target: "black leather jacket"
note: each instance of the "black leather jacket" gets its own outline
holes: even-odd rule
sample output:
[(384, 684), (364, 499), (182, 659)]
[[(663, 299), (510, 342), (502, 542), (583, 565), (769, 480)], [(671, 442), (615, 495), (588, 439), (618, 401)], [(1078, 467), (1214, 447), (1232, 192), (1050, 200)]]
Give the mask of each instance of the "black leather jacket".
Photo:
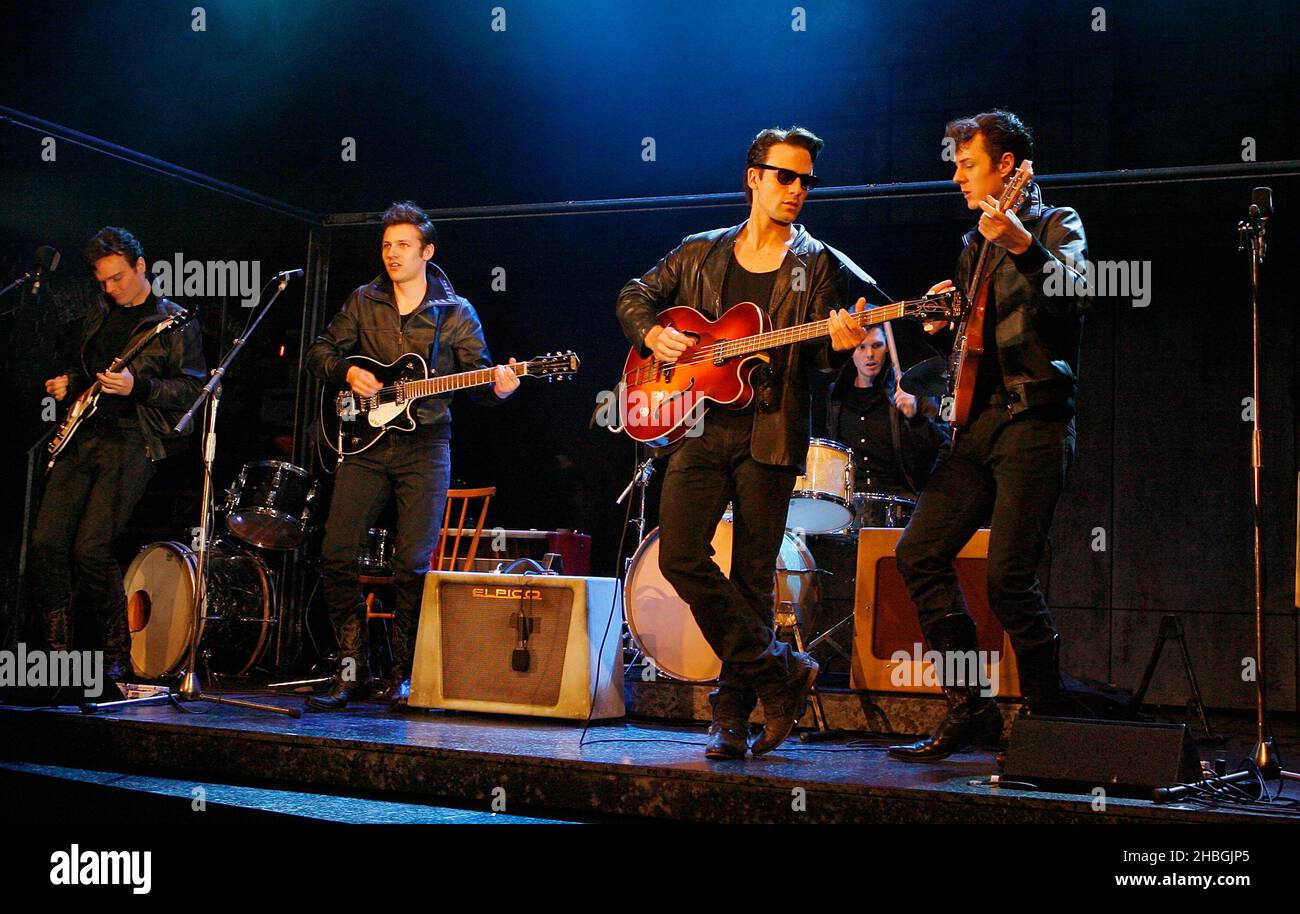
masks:
[[(184, 447), (189, 433), (178, 435), (171, 430), (197, 397), (208, 378), (200, 328), (196, 320), (191, 320), (181, 330), (156, 337), (141, 351), (129, 368), (135, 380), (130, 397), (135, 404), (147, 456), (155, 461), (175, 453)], [(75, 397), (93, 382), (94, 373), (108, 366), (88, 366), (85, 361), (89, 344), (101, 327), (108, 313), (109, 304), (102, 296), (84, 320), (80, 339), (78, 363), (65, 370), (70, 383), (65, 400)], [(168, 298), (155, 298), (151, 291), (149, 298), (139, 306), (148, 313), (131, 331), (128, 346), (152, 325), (182, 309)]]
[[(919, 397), (917, 414), (910, 419), (905, 418), (895, 405), (896, 374), (890, 366), (878, 381), (887, 397), (893, 451), (898, 477), (905, 482), (913, 495), (917, 495), (928, 480), (940, 453), (949, 443), (948, 426), (939, 419), (940, 403), (933, 397)], [(857, 368), (850, 362), (841, 371), (830, 391), (827, 412), (827, 438), (836, 439), (843, 405), (844, 394), (854, 383)]]
[[(316, 377), (346, 385), (347, 355), (362, 355), (388, 365), (407, 353), (419, 354), (428, 362), (437, 337), (437, 360), (429, 368), (438, 376), (493, 366), (477, 313), (468, 301), (456, 294), (444, 272), (431, 262), (426, 265), (427, 292), (424, 302), (412, 313), (402, 317), (393, 298), (392, 282), (385, 274), (354, 290), (323, 332), (317, 336), (306, 355), (306, 367)], [(452, 394), (423, 398), (412, 411), (419, 425), (449, 425), (451, 421), (450, 403)], [(488, 405), (500, 402), (489, 385), (466, 390), (473, 401)]]
[[(681, 305), (694, 308), (713, 318), (720, 316), (722, 288), (735, 240), (744, 224), (688, 236), (641, 278), (630, 280), (620, 292), (615, 310), (625, 335), (634, 346), (642, 347), (646, 333), (657, 324), (656, 314), (664, 308)], [(759, 462), (803, 471), (811, 429), (811, 404), (807, 370), (833, 371), (843, 364), (849, 353), (833, 353), (828, 336), (771, 350), (771, 364), (755, 372), (756, 395), (751, 454)], [(847, 272), (842, 263), (800, 226), (778, 271), (772, 297), (773, 330), (826, 319), (831, 310), (842, 308), (847, 288)], [(680, 441), (658, 451), (662, 455), (673, 451)]]
[[(996, 344), (1008, 398), (1007, 407), (1014, 415), (1032, 407), (1063, 404), (1072, 410), (1077, 388), (1082, 317), (1092, 297), (1075, 293), (1074, 283), (1061, 282), (1062, 275), (1055, 276), (1056, 290), (1047, 285), (1053, 270), (1081, 277), (1088, 249), (1080, 216), (1071, 208), (1045, 206), (1038, 185), (1032, 183), (1018, 216), (1034, 239), (1026, 253), (1015, 255), (1000, 246), (991, 251), (985, 269), (992, 271), (992, 297), (997, 309)], [(960, 290), (967, 291), (979, 248), (979, 233), (974, 228), (963, 237), (964, 249), (959, 258), (954, 281)]]

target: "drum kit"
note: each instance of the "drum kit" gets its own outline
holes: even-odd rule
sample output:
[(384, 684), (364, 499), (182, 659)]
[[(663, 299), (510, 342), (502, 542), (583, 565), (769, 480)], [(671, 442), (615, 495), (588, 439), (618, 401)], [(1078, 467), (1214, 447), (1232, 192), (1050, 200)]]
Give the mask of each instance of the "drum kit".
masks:
[(256, 667), (270, 645), (279, 614), (274, 573), (261, 553), (291, 551), (302, 544), (312, 529), (312, 511), (318, 487), (308, 472), (286, 461), (267, 460), (245, 464), (226, 494), (223, 514), (229, 536), (214, 537), (208, 556), (205, 615), (201, 620), (196, 606), (198, 566), (197, 550), (178, 542), (157, 542), (146, 545), (130, 564), (124, 578), (133, 663), (136, 674), (152, 681), (180, 674), (194, 639), (198, 641), (197, 652), (211, 675), (245, 677)]
[[(818, 569), (807, 540), (811, 536), (855, 541), (860, 528), (903, 528), (910, 518), (915, 502), (905, 497), (873, 491), (856, 491), (853, 452), (848, 446), (828, 439), (811, 439), (804, 474), (796, 479), (775, 571), (774, 606), (779, 628), (782, 620), (809, 618), (819, 598)], [(646, 534), (628, 564), (624, 585), (624, 606), (629, 636), (636, 650), (660, 672), (676, 680), (695, 683), (714, 681), (721, 671), (721, 661), (705, 639), (690, 610), (659, 570), (660, 533), (657, 527)], [(729, 510), (718, 524), (712, 542), (714, 558), (725, 575), (730, 573), (733, 527)], [(632, 484), (644, 489), (650, 473), (640, 471)], [(823, 636), (849, 622), (848, 618), (827, 629)], [(811, 649), (821, 638), (808, 642)]]

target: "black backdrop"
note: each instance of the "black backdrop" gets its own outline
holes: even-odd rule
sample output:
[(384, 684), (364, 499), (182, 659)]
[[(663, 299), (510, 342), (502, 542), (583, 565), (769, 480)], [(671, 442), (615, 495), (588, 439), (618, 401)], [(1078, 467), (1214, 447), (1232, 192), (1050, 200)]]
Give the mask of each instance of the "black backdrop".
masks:
[[(492, 3), (369, 7), (345, 3), (299, 14), (271, 4), (208, 3), (207, 34), (190, 30), (190, 4), (90, 3), (54, 16), (35, 8), (16, 14), (1, 63), (6, 104), (321, 212), (369, 211), (406, 196), (432, 207), (736, 190), (746, 142), (760, 126), (800, 120), (829, 141), (818, 168), (831, 185), (945, 179), (938, 141), (947, 118), (1005, 103), (1036, 126), (1042, 173), (1240, 162), (1249, 137), (1260, 162), (1300, 159), (1295, 113), (1297, 13), (1292, 4), (1135, 3), (1107, 9), (1106, 31), (1093, 31), (1095, 3), (1014, 3), (991, 10), (924, 2), (898, 8), (841, 2), (806, 4), (807, 32), (792, 32), (789, 4), (509, 4), (506, 33), (488, 28)], [(1095, 259), (1151, 262), (1152, 300), (1142, 309), (1121, 298), (1100, 298), (1085, 326), (1079, 452), (1053, 531), (1052, 603), (1065, 633), (1070, 671), (1135, 686), (1164, 612), (1182, 612), (1206, 700), (1225, 707), (1250, 703), (1241, 663), (1251, 649), (1249, 434), (1241, 400), (1250, 394), (1248, 284), (1233, 230), (1255, 182), (1273, 184), (1277, 205), (1265, 299), (1264, 399), (1272, 698), (1277, 708), (1296, 708), (1298, 636), (1294, 599), (1296, 475), (1296, 327), (1287, 274), (1297, 255), (1294, 178), (1052, 188), (1046, 196), (1081, 210)], [(454, 476), (501, 489), (490, 523), (592, 531), (599, 573), (612, 573), (623, 511), (612, 504), (633, 467), (630, 443), (586, 424), (597, 392), (612, 384), (625, 350), (611, 311), (617, 289), (689, 232), (743, 219), (740, 207), (444, 222), (437, 259), (481, 312), (497, 359), (573, 347), (583, 356), (583, 373), (566, 387), (530, 384), (499, 409), (458, 406)], [(57, 163), (40, 162), (39, 134), (1, 125), (0, 266), (12, 276), (39, 243), (56, 243), (69, 259), (40, 306), (7, 296), (5, 380), (15, 405), (4, 470), (7, 555), (15, 555), (22, 503), (20, 452), (41, 433), (38, 383), (59, 365), (57, 350), (88, 301), (87, 279), (74, 260), (80, 242), (103, 223), (128, 224), (145, 242), (150, 259), (260, 260), (264, 275), (305, 262), (308, 225), (61, 143)], [(955, 196), (809, 203), (802, 219), (815, 234), (852, 253), (894, 294), (915, 294), (947, 275), (968, 219)], [(228, 384), (218, 482), (224, 486), (244, 461), (287, 454), (303, 291), (293, 286)], [(177, 537), (193, 522), (194, 454), (163, 466), (122, 547)], [(327, 311), (379, 270), (376, 228), (331, 229)], [(204, 301), (210, 360), (247, 316), (235, 301)], [(1151, 697), (1179, 703), (1187, 694), (1174, 662), (1165, 663)], [(337, 153), (341, 136), (358, 139), (358, 161), (344, 164)], [(492, 292), (492, 268), (506, 269), (507, 290)], [(656, 160), (642, 160), (645, 136), (656, 138)], [(1106, 551), (1093, 550), (1096, 527), (1105, 530)]]

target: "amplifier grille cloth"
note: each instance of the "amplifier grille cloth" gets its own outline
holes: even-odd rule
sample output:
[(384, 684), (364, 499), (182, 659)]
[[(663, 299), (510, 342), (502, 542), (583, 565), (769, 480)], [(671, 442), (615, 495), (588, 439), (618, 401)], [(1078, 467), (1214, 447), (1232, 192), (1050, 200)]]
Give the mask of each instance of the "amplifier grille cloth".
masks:
[[(482, 596), (498, 588), (455, 582), (440, 582), (440, 592), (443, 695), (447, 698), (524, 704), (546, 707), (558, 704), (574, 596), (571, 589), (543, 586), (521, 588), (524, 592), (541, 598), (521, 600), (519, 587), (511, 587), (512, 596)], [(528, 643), (531, 664), (525, 673), (512, 670), (512, 655), (518, 644), (518, 616), (522, 609), (535, 622)]]

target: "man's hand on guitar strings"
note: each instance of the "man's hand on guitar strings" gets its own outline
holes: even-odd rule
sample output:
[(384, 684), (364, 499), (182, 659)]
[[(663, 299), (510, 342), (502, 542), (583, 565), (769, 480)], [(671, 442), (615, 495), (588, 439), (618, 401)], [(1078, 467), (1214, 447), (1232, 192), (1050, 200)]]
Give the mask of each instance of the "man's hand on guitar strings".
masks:
[[(498, 399), (507, 399), (520, 385), (520, 379), (509, 367), (498, 365), (494, 369), (493, 377), (494, 379), (493, 390)], [(517, 363), (513, 357), (508, 360), (509, 366)]]
[(97, 372), (96, 377), (100, 384), (103, 391), (110, 394), (125, 396), (130, 394), (134, 386), (134, 379), (129, 369), (123, 368), (122, 372)]
[(382, 389), (382, 385), (372, 372), (355, 365), (348, 369), (347, 376), (347, 382), (356, 395), (366, 397), (374, 396)]
[(990, 242), (1006, 249), (1015, 254), (1021, 254), (1028, 250), (1032, 242), (1032, 237), (1014, 212), (1010, 210), (1003, 212), (998, 209), (998, 199), (990, 195), (978, 203), (983, 211), (978, 223), (978, 228), (982, 236)]
[(690, 337), (670, 327), (655, 326), (644, 337), (644, 345), (659, 360), (670, 364), (676, 362), (682, 354), (693, 342)]
[[(837, 351), (845, 351), (853, 349), (866, 337), (866, 331), (850, 315), (848, 310), (842, 309), (830, 313), (828, 322), (831, 336), (832, 348)], [(859, 298), (854, 307), (854, 312), (860, 312), (866, 309), (866, 298)]]

